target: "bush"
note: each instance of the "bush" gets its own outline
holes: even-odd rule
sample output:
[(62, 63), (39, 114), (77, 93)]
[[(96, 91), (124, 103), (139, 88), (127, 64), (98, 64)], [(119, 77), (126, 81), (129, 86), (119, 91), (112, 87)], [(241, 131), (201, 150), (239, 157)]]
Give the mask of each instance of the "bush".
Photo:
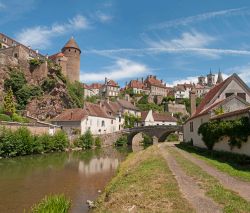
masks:
[(72, 100), (75, 104), (76, 107), (83, 107), (84, 94), (84, 90), (82, 84), (79, 82), (72, 83), (68, 82), (67, 83), (67, 89), (70, 96)]
[(98, 148), (102, 147), (101, 146), (101, 141), (100, 137), (96, 137), (95, 140), (95, 146)]
[(37, 58), (32, 58), (34, 59), (30, 59), (29, 62), (30, 65), (35, 67), (40, 66), (43, 62), (43, 61)]
[(47, 134), (44, 134), (40, 136), (36, 136), (32, 135), (30, 131), (25, 127), (21, 127), (14, 131), (10, 130), (11, 129), (1, 128), (0, 131), (0, 156), (5, 157), (12, 157), (24, 155), (34, 154), (38, 154), (43, 152), (58, 151), (62, 151), (68, 146), (69, 142), (65, 133), (61, 131), (57, 132), (54, 136), (51, 136)]
[(80, 147), (82, 147), (84, 149), (91, 149), (94, 143), (94, 139), (92, 134), (90, 130), (87, 130), (83, 135), (79, 137), (79, 141), (78, 142)]
[(179, 141), (179, 137), (178, 134), (174, 133), (172, 133), (167, 137), (167, 141), (171, 142), (178, 141)]
[(115, 143), (114, 145), (118, 147), (123, 146), (127, 146), (128, 142), (127, 136), (122, 136), (119, 138), (118, 139)]
[(63, 195), (49, 195), (51, 196), (47, 196), (43, 199), (37, 204), (32, 207), (31, 212), (34, 213), (68, 213), (70, 208), (71, 202), (70, 200)]
[(11, 118), (13, 120), (11, 121), (23, 123), (27, 122), (27, 119), (15, 113), (14, 113)]
[(0, 114), (0, 121), (11, 121), (11, 117), (8, 115), (4, 114)]
[(51, 92), (54, 88), (56, 84), (56, 80), (55, 79), (47, 78), (43, 81), (43, 82), (41, 86), (41, 89), (45, 92)]
[(15, 69), (11, 69), (9, 73), (9, 78), (4, 80), (4, 86), (5, 90), (9, 90), (7, 89), (11, 88), (14, 94), (24, 86), (27, 82), (25, 78), (24, 74), (21, 70)]
[(142, 141), (144, 146), (148, 146), (153, 144), (153, 138), (150, 136), (146, 134), (143, 134), (143, 141)]

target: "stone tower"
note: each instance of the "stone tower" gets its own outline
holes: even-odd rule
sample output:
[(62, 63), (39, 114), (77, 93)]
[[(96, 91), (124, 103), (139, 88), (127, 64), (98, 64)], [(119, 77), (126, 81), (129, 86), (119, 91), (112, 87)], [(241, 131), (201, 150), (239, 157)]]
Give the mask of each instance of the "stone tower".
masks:
[(221, 71), (219, 70), (218, 76), (216, 84), (218, 84), (224, 81), (223, 80), (223, 79)]
[(79, 81), (80, 79), (80, 57), (81, 51), (78, 45), (72, 36), (71, 38), (65, 45), (62, 49), (62, 52), (67, 59), (66, 70), (66, 77), (71, 81), (69, 82)]
[(215, 85), (215, 76), (216, 75), (212, 74), (211, 69), (210, 72), (207, 76), (207, 84), (210, 88), (211, 87)]

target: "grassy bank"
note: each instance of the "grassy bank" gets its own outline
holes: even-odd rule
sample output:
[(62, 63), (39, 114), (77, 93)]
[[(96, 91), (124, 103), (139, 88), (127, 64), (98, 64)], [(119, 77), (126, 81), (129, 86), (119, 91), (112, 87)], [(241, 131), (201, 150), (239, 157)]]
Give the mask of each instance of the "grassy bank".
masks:
[(202, 187), (205, 191), (207, 196), (211, 197), (215, 202), (220, 204), (223, 208), (223, 212), (231, 213), (240, 212), (250, 212), (250, 203), (248, 202), (242, 198), (236, 193), (230, 190), (226, 189), (220, 184), (218, 180), (208, 174), (199, 167), (181, 155), (178, 151), (168, 148), (167, 148), (170, 153), (174, 156), (177, 162), (187, 174), (193, 178), (194, 178), (194, 180), (198, 182), (201, 188)]
[(246, 181), (250, 181), (250, 157), (245, 156), (226, 152), (212, 151), (206, 150), (208, 149), (203, 149), (196, 147), (183, 144), (178, 144), (177, 147), (186, 151), (190, 153), (194, 156), (199, 158), (203, 160), (209, 164), (217, 168), (217, 169), (230, 175)]
[(101, 196), (96, 203), (97, 207), (93, 212), (127, 212), (133, 210), (133, 212), (194, 212), (194, 211), (188, 202), (183, 197), (179, 190), (177, 182), (169, 169), (165, 161), (160, 154), (157, 146), (152, 146), (145, 150), (137, 153), (132, 153), (120, 166), (116, 177), (110, 182)]

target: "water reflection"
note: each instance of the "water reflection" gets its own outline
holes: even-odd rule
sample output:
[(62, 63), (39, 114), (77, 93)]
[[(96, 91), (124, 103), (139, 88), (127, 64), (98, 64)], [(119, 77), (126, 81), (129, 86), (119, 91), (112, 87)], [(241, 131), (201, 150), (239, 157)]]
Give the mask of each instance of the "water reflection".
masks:
[(8, 213), (9, 212), (23, 212), (23, 208), (27, 209), (46, 195), (48, 194), (61, 193), (65, 193), (72, 201), (72, 207), (71, 212), (87, 212), (88, 209), (85, 203), (87, 199), (94, 200), (98, 195), (98, 190), (103, 190), (108, 181), (112, 178), (120, 162), (126, 157), (128, 150), (117, 150), (110, 148), (106, 148), (108, 149), (86, 151), (86, 152), (59, 153), (44, 155), (23, 157), (11, 159), (4, 159), (0, 160), (0, 212)]

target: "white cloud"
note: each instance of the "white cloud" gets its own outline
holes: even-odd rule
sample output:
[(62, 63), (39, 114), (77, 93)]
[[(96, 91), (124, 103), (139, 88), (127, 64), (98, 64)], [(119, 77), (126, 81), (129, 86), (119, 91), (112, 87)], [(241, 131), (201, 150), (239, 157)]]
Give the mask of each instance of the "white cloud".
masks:
[(218, 17), (223, 16), (239, 15), (246, 11), (246, 8), (235, 8), (237, 9), (232, 9), (217, 11), (210, 12), (188, 17), (172, 20), (161, 23), (150, 27), (150, 29), (158, 29), (175, 27), (184, 26), (193, 23), (203, 21), (209, 19)]
[(97, 12), (96, 12), (95, 16), (97, 20), (98, 21), (102, 23), (107, 23), (111, 21), (112, 21), (113, 17), (113, 16), (103, 13), (99, 11)]
[(191, 32), (184, 32), (181, 36), (180, 38), (176, 38), (171, 40), (164, 40), (154, 41), (147, 39), (144, 41), (151, 47), (156, 48), (160, 48), (164, 47), (169, 49), (184, 48), (198, 48), (207, 46), (216, 39), (215, 38), (205, 34), (199, 33), (195, 31)]
[(47, 26), (37, 26), (30, 28), (23, 29), (19, 34), (17, 34), (16, 38), (19, 42), (32, 47), (32, 48), (45, 49), (51, 44), (51, 40), (53, 37), (57, 37), (64, 34), (71, 33), (76, 30), (85, 29), (89, 28), (89, 24), (87, 19), (84, 16), (78, 15), (71, 19), (66, 23), (62, 24), (60, 24), (56, 23), (49, 27)]
[(150, 72), (147, 66), (143, 64), (129, 60), (125, 59), (118, 59), (113, 66), (109, 67), (104, 70), (100, 72), (87, 72), (83, 71), (80, 78), (82, 82), (97, 82), (104, 81), (105, 77), (115, 80), (119, 80), (128, 78), (137, 77), (140, 75), (144, 75)]
[(226, 72), (233, 74), (231, 73), (237, 73), (239, 76), (245, 83), (250, 84), (250, 63), (242, 66), (238, 66), (227, 69)]

